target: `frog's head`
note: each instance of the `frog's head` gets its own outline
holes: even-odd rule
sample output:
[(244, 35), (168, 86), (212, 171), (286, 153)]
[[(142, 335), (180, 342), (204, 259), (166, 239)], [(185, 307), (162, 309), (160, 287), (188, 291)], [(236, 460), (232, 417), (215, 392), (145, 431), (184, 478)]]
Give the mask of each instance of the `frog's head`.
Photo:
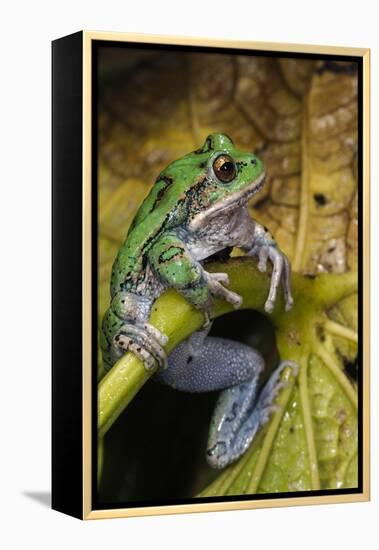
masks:
[(191, 201), (189, 225), (191, 229), (196, 230), (221, 213), (232, 211), (245, 204), (255, 194), (260, 190), (263, 185), (265, 176), (265, 168), (263, 162), (251, 152), (242, 151), (236, 148), (230, 138), (224, 134), (215, 133), (208, 136), (201, 148), (183, 158), (199, 167), (198, 175), (190, 188)]

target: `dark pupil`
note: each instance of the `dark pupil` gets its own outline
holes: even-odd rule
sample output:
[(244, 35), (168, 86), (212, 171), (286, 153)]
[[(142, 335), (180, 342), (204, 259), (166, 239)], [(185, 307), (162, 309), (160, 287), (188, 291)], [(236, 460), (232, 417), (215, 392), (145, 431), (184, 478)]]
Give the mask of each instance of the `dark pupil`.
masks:
[(213, 166), (217, 177), (222, 181), (226, 183), (231, 181), (235, 176), (235, 167), (233, 161), (233, 159), (226, 155), (220, 155), (215, 161)]
[(233, 170), (233, 163), (229, 162), (224, 162), (220, 169), (220, 170), (226, 174), (231, 173)]

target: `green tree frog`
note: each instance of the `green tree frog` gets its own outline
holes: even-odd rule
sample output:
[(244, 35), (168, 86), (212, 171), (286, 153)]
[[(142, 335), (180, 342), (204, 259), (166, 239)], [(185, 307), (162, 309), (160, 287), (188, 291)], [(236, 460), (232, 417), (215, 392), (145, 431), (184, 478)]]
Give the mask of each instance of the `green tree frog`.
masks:
[[(251, 443), (259, 427), (266, 423), (275, 407), (275, 398), (281, 386), (280, 373), (288, 364), (296, 371), (296, 364), (283, 360), (259, 393), (259, 383), (264, 364), (262, 356), (251, 348), (238, 342), (207, 336), (211, 325), (213, 297), (220, 297), (238, 308), (242, 303), (242, 298), (227, 288), (229, 282), (226, 273), (210, 273), (205, 269), (204, 261), (216, 253), (237, 246), (250, 256), (257, 257), (259, 270), (266, 271), (268, 259), (273, 265), (270, 288), (265, 307), (266, 312), (272, 312), (279, 287), (283, 287), (286, 311), (293, 305), (290, 281), (291, 271), (288, 259), (279, 249), (267, 229), (252, 220), (247, 209), (247, 201), (262, 188), (265, 177), (265, 165), (255, 154), (237, 149), (229, 137), (219, 132), (208, 136), (203, 146), (168, 165), (160, 174), (150, 192), (139, 209), (113, 264), (110, 289), (111, 301), (102, 321), (101, 344), (104, 365), (107, 370), (126, 352), (130, 351), (142, 360), (147, 371), (158, 367), (156, 379), (179, 390), (193, 392), (222, 390), (211, 423), (206, 457), (212, 467), (222, 468), (239, 458)], [(204, 328), (182, 343), (167, 357), (163, 347), (168, 341), (167, 337), (148, 322), (153, 302), (168, 288), (174, 288), (194, 306), (204, 312)]]

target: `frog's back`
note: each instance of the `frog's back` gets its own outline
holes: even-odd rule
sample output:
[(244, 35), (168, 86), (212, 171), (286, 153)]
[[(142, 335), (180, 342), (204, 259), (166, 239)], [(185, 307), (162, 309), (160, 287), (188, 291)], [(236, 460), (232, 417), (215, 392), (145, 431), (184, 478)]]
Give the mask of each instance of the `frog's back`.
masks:
[(111, 283), (111, 293), (113, 297), (120, 289), (134, 291), (139, 282), (139, 278), (143, 275), (146, 264), (146, 255), (150, 249), (163, 232), (184, 222), (186, 215), (188, 192), (199, 180), (203, 174), (203, 169), (201, 165), (201, 155), (190, 154), (169, 165), (160, 175), (138, 210), (128, 232), (126, 239), (120, 249), (113, 265)]

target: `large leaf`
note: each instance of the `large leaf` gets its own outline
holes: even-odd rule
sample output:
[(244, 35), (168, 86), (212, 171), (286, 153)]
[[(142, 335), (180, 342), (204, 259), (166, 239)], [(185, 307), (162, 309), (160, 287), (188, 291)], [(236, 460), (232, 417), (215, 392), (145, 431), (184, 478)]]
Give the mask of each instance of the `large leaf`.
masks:
[[(253, 215), (270, 228), (281, 246), (294, 262), (294, 269), (308, 272), (325, 271), (343, 271), (356, 267), (357, 219), (356, 200), (357, 110), (357, 76), (352, 63), (334, 64), (302, 60), (256, 57), (195, 54), (182, 55), (167, 52), (135, 65), (119, 79), (104, 86), (100, 116), (100, 188), (112, 189), (121, 184), (125, 185), (125, 198), (134, 197), (136, 180), (148, 190), (159, 172), (168, 163), (198, 146), (210, 131), (221, 131), (230, 134), (238, 146), (259, 151), (267, 165), (268, 176), (264, 190), (252, 201)], [(124, 206), (131, 216), (134, 210), (124, 201)]]
[[(106, 49), (100, 62), (101, 86), (99, 169), (99, 319), (108, 305), (111, 264), (137, 208), (159, 172), (168, 163), (198, 146), (210, 131), (228, 132), (239, 147), (257, 151), (266, 162), (268, 175), (265, 188), (251, 203), (251, 215), (272, 231), (281, 247), (290, 257), (295, 271), (311, 274), (330, 272), (339, 273), (356, 269), (357, 251), (356, 164), (357, 134), (357, 78), (354, 65), (262, 57), (165, 53), (157, 55), (130, 51), (124, 57), (118, 50)], [(278, 349), (282, 357), (296, 359), (301, 366), (297, 381), (289, 378), (287, 387), (279, 396), (282, 406), (242, 459), (224, 471), (201, 494), (214, 495), (305, 490), (315, 488), (354, 487), (357, 483), (357, 414), (356, 391), (345, 371), (355, 358), (357, 349), (357, 305), (356, 284), (334, 301), (322, 301), (332, 288), (338, 289), (338, 279), (325, 277), (315, 300), (313, 287), (301, 284), (294, 313), (283, 317), (276, 327)], [(116, 396), (115, 413), (106, 425), (107, 430), (147, 378), (136, 362), (128, 356), (101, 382), (100, 395)], [(130, 394), (117, 377), (118, 372), (125, 374), (125, 368), (132, 370), (135, 383)], [(299, 309), (299, 303), (307, 304), (304, 315)], [(318, 304), (312, 311), (308, 306), (308, 301)], [(171, 328), (179, 342), (181, 332)]]

